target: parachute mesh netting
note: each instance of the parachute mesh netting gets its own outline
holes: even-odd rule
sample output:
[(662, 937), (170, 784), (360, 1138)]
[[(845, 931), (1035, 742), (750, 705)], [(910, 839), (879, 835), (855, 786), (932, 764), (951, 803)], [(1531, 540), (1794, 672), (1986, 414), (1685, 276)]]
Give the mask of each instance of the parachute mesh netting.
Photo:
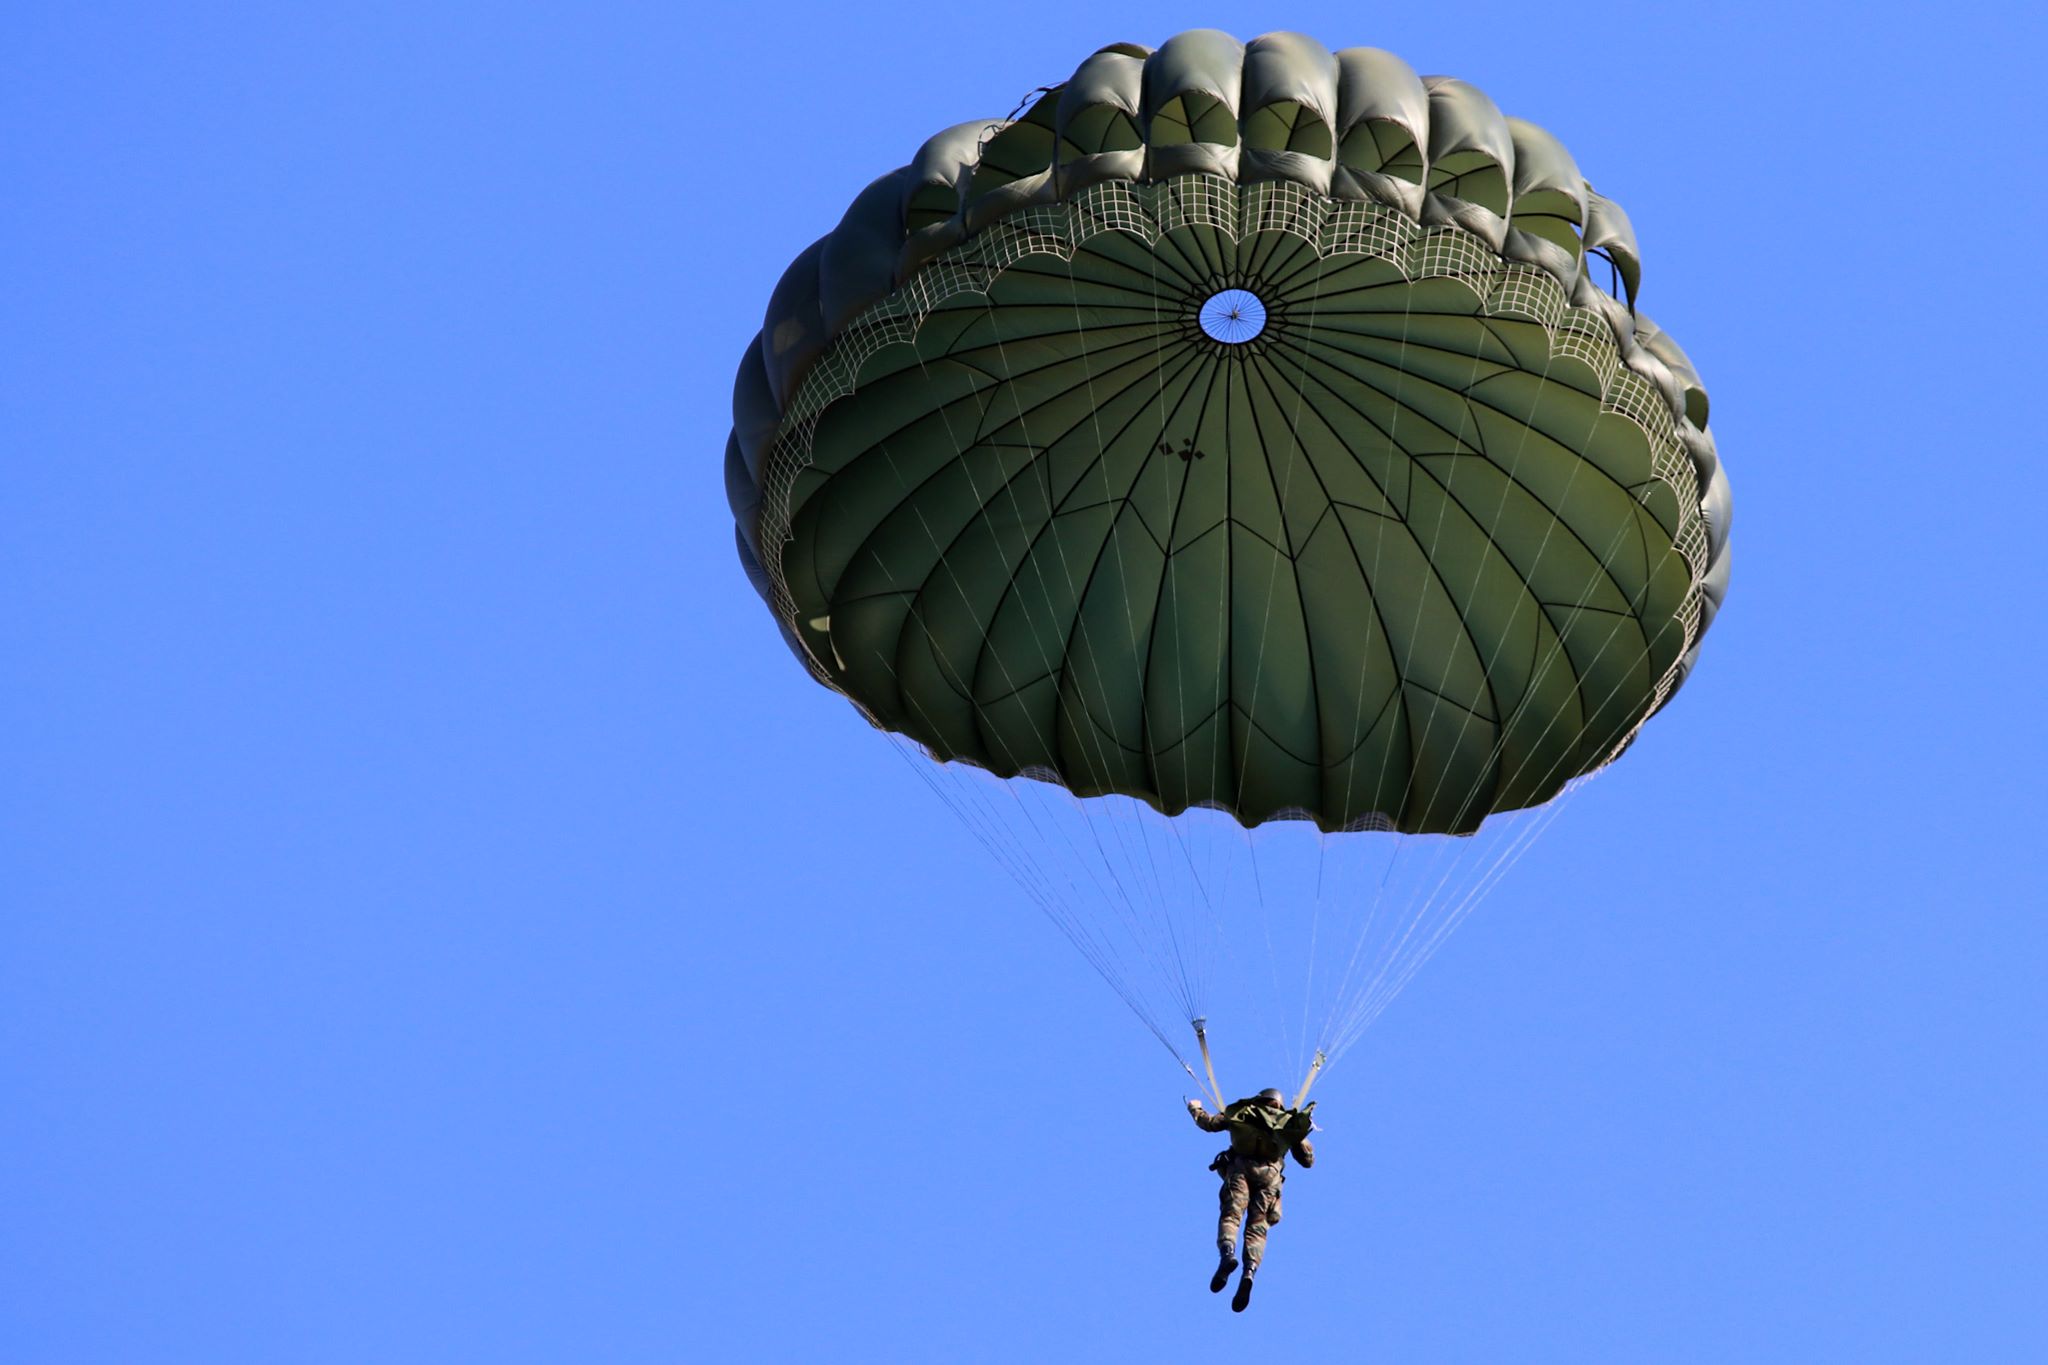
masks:
[(1592, 191), (1560, 144), (1458, 81), (1419, 78), (1387, 54), (1272, 34), (1247, 45), (1205, 30), (1147, 49), (1105, 48), (1016, 119), (954, 128), (859, 196), (842, 224), (792, 265), (741, 368), (726, 466), (742, 561), (801, 662), (879, 728), (1177, 1058), (1173, 1016), (1265, 1013), (1281, 1064), (1341, 1055), (1565, 805), (1570, 791), (1622, 752), (1686, 677), (1726, 587), (1728, 488), (1706, 427), (1706, 395), (1685, 355), (1633, 307), (1641, 263), (1625, 215)]

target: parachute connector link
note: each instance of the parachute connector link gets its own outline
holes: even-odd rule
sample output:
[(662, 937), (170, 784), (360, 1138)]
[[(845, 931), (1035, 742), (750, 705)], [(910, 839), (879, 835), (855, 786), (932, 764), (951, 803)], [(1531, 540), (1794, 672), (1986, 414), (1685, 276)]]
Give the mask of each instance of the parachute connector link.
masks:
[(1309, 1091), (1326, 1061), (1326, 1055), (1323, 1050), (1318, 1049), (1306, 1076), (1293, 1102), (1292, 1108), (1297, 1109), (1301, 1108), (1307, 1098)]
[(1217, 1113), (1221, 1113), (1226, 1106), (1217, 1080), (1206, 1035), (1206, 1016), (1191, 1020), (1196, 1035), (1208, 1080), (1209, 1087), (1217, 1106)]

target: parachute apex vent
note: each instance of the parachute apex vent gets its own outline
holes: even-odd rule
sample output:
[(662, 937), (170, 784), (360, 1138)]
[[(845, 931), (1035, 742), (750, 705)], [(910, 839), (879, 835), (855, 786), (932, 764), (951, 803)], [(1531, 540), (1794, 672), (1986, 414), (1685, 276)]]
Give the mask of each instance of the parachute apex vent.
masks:
[(1210, 339), (1226, 345), (1243, 345), (1257, 338), (1266, 329), (1267, 307), (1258, 295), (1244, 288), (1232, 287), (1219, 290), (1204, 300), (1199, 312), (1199, 322), (1203, 331)]

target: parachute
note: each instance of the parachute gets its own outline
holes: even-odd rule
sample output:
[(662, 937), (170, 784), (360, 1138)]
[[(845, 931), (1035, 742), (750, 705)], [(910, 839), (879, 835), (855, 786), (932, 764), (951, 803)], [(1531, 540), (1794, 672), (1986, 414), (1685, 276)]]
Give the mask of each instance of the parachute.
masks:
[(1347, 1048), (1588, 777), (1616, 758), (1685, 680), (1727, 587), (1729, 499), (1698, 374), (1679, 347), (1637, 308), (1642, 259), (1626, 214), (1594, 190), (1560, 141), (1457, 79), (1419, 76), (1392, 54), (1274, 33), (1247, 43), (1207, 30), (1101, 49), (1011, 117), (950, 127), (871, 185), (783, 275), (738, 372), (725, 468), (741, 563), (802, 666), (882, 731), (1189, 1071), (1170, 1014), (1202, 1031), (1211, 1005), (1238, 1007), (1267, 974), (1280, 1046), (1311, 1071)]

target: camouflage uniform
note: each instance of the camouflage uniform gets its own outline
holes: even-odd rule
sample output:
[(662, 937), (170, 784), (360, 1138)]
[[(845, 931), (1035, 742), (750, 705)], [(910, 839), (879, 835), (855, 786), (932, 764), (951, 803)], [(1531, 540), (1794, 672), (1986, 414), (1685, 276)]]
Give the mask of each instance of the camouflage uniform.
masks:
[[(1234, 1259), (1241, 1224), (1243, 1228), (1243, 1278), (1250, 1281), (1260, 1262), (1268, 1229), (1280, 1221), (1285, 1159), (1290, 1152), (1304, 1169), (1313, 1165), (1315, 1152), (1306, 1134), (1310, 1127), (1308, 1112), (1265, 1108), (1256, 1100), (1242, 1100), (1229, 1105), (1222, 1115), (1212, 1115), (1197, 1102), (1189, 1106), (1196, 1125), (1207, 1132), (1230, 1132), (1231, 1146), (1217, 1156), (1210, 1167), (1222, 1178), (1217, 1248), (1224, 1259)], [(1255, 1116), (1245, 1112), (1254, 1107), (1262, 1111)]]

